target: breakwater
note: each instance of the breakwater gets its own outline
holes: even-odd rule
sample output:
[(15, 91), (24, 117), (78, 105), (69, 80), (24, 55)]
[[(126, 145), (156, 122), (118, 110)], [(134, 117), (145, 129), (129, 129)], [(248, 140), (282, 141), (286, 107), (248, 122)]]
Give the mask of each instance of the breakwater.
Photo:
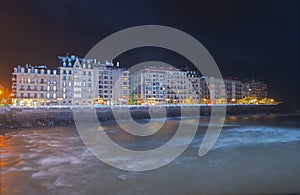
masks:
[[(73, 114), (73, 110), (69, 108), (41, 108), (37, 109), (29, 108), (12, 108), (12, 109), (0, 112), (0, 129), (15, 129), (35, 127), (69, 126), (74, 124)], [(275, 113), (279, 112), (278, 105), (226, 105), (226, 111), (227, 115), (233, 115), (252, 114)], [(145, 106), (130, 106), (128, 107), (118, 107), (113, 111), (119, 112), (120, 117), (124, 111), (128, 108), (133, 119), (150, 119), (149, 108), (151, 107)], [(152, 110), (152, 112), (156, 112), (155, 117), (165, 117), (167, 114), (167, 117), (181, 117), (181, 106), (175, 105), (171, 106), (159, 106)], [(111, 107), (99, 107), (94, 110), (96, 110), (97, 118), (101, 121), (107, 121), (114, 120), (114, 115)], [(200, 108), (200, 116), (210, 116), (211, 106), (207, 105), (201, 105)], [(161, 114), (162, 109), (166, 109), (166, 115)], [(126, 120), (128, 116), (124, 115), (124, 120)], [(188, 105), (184, 107), (188, 110)]]

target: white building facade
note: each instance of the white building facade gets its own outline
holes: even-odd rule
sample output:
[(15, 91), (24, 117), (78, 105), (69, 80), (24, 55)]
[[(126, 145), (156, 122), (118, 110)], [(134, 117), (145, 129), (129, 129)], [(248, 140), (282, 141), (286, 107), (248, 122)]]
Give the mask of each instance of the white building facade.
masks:
[(77, 56), (73, 55), (69, 56), (59, 56), (60, 64), (58, 68), (60, 75), (60, 105), (89, 105), (93, 104), (95, 95), (94, 86), (94, 70), (92, 67), (91, 60), (76, 57)]
[(154, 66), (150, 66), (138, 71), (132, 74), (134, 93), (134, 103), (137, 104), (176, 104), (197, 103), (197, 99), (195, 91), (192, 84), (189, 80), (186, 72), (176, 69), (172, 67), (165, 66), (159, 67)]
[(98, 63), (94, 63), (93, 66), (95, 74), (95, 92), (97, 99), (97, 104), (110, 105), (127, 105), (130, 97), (130, 89), (129, 72), (124, 68), (120, 68), (118, 62), (116, 66), (111, 62), (106, 61), (105, 64)]
[(200, 72), (187, 70), (180, 70), (170, 66), (156, 66), (150, 65), (130, 73), (126, 68), (119, 67), (119, 63), (115, 64), (110, 61), (101, 63), (94, 59), (90, 59), (80, 58), (74, 55), (68, 55), (66, 56), (58, 56), (59, 62), (59, 66), (55, 69), (51, 69), (44, 65), (36, 66), (27, 65), (15, 67), (12, 74), (12, 105), (17, 106), (62, 106), (85, 105), (111, 105), (144, 104), (148, 105), (161, 104), (222, 104), (229, 103), (233, 104), (242, 102), (238, 100), (254, 98), (258, 100), (267, 98), (267, 86), (264, 82), (253, 79), (241, 81), (236, 78), (229, 78), (223, 79), (211, 77), (200, 76)]
[(18, 66), (13, 70), (12, 77), (12, 91), (13, 95), (12, 100), (12, 104), (16, 106), (37, 106), (54, 105), (58, 104), (57, 98), (59, 97), (59, 76), (57, 70), (52, 70), (43, 65), (39, 66), (33, 66), (28, 65), (24, 66)]

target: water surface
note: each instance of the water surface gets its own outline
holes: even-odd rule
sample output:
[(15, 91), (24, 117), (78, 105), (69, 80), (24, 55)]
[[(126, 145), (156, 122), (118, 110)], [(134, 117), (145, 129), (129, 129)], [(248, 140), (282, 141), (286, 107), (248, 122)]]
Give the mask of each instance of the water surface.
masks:
[[(201, 119), (197, 135), (188, 149), (177, 159), (168, 165), (159, 169), (145, 172), (129, 172), (116, 169), (105, 164), (92, 155), (82, 142), (75, 127), (62, 127), (38, 129), (11, 130), (0, 136), (1, 150), (1, 194), (142, 194), (196, 194), (203, 193), (220, 194), (245, 193), (249, 194), (266, 193), (300, 193), (300, 117), (289, 115), (283, 116), (269, 115), (263, 116), (256, 115), (252, 116), (227, 117), (224, 128), (214, 148), (205, 156), (200, 158), (197, 154), (209, 121), (208, 117)], [(131, 136), (124, 132), (114, 123), (105, 123), (104, 128), (111, 138), (124, 147), (140, 150), (146, 150), (161, 146), (173, 136), (180, 119), (168, 119), (163, 129), (154, 135), (143, 139)]]

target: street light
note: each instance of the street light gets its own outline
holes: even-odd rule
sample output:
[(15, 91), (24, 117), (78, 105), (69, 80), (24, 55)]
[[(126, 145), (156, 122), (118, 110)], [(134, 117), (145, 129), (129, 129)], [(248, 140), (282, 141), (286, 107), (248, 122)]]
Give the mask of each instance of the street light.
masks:
[(59, 108), (61, 105), (61, 101), (64, 99), (60, 98), (57, 98), (59, 104)]

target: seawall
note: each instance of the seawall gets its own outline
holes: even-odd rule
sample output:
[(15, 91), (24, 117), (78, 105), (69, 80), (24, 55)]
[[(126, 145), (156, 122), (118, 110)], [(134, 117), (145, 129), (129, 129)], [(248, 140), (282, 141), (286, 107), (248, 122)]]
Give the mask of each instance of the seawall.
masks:
[[(74, 125), (73, 110), (68, 108), (61, 109), (55, 108), (46, 109), (18, 108), (12, 108), (9, 112), (8, 110), (0, 112), (0, 129), (18, 129), (34, 127), (42, 127), (63, 126), (67, 126)], [(228, 105), (226, 109), (227, 115), (258, 114), (259, 113), (279, 113), (278, 105)], [(167, 112), (167, 117), (177, 117), (181, 116), (181, 111), (180, 106), (176, 106), (171, 106), (157, 107), (153, 110), (155, 117), (164, 117), (163, 113), (161, 109), (166, 108)], [(150, 119), (149, 107), (145, 106), (130, 106), (129, 108), (131, 116), (135, 119)], [(114, 116), (111, 107), (100, 107), (95, 109), (99, 120), (100, 121), (107, 121), (114, 120)], [(206, 105), (202, 105), (200, 108), (200, 116), (210, 116), (211, 106)], [(116, 108), (117, 112), (123, 117), (124, 108)], [(127, 119), (125, 114), (123, 120)], [(186, 105), (185, 108), (190, 109)]]

